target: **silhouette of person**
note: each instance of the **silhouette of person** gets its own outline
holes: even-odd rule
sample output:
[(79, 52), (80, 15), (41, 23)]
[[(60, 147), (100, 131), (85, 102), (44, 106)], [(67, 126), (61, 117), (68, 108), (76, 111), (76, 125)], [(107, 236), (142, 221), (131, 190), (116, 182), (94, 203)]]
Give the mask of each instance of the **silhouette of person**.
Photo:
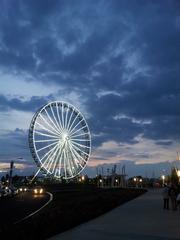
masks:
[(176, 202), (177, 194), (177, 189), (175, 185), (173, 184), (172, 184), (169, 191), (169, 195), (171, 200), (171, 204), (172, 210), (177, 210), (177, 200)]
[(169, 208), (169, 192), (170, 188), (166, 185), (165, 184), (162, 192), (163, 200), (163, 208), (168, 210)]

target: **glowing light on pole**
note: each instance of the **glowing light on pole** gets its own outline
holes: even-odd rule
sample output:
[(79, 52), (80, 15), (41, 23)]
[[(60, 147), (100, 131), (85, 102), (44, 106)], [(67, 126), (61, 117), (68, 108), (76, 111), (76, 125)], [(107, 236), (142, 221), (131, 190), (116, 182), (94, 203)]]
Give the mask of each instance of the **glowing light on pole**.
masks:
[(163, 182), (163, 186), (165, 182), (165, 175), (162, 175), (161, 177)]
[(180, 170), (177, 170), (177, 175), (180, 183)]

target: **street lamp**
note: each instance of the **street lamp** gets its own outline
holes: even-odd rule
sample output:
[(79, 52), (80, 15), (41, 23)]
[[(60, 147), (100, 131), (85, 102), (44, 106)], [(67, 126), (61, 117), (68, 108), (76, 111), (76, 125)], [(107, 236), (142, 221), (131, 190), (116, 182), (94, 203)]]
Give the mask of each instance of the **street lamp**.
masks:
[(177, 174), (179, 178), (180, 176), (180, 170), (177, 170)]
[(163, 185), (164, 187), (165, 179), (165, 175), (162, 175), (161, 177), (163, 181)]
[(177, 170), (177, 174), (179, 182), (180, 182), (180, 170)]
[(103, 187), (103, 180), (101, 179), (99, 179), (99, 184), (98, 182), (99, 187)]
[(142, 184), (143, 180), (141, 177), (139, 180), (140, 186), (142, 189), (143, 185)]
[(134, 176), (133, 180), (135, 183), (135, 187), (137, 187), (137, 180), (139, 180), (135, 177)]

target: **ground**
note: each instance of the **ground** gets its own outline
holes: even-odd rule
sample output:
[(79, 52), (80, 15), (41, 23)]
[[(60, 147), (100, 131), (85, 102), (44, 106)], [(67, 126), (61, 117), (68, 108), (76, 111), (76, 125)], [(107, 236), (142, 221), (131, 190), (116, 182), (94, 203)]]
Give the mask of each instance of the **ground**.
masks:
[(157, 189), (148, 191), (147, 193), (121, 206), (116, 208), (109, 212), (89, 222), (64, 233), (51, 238), (51, 240), (70, 240), (75, 239), (82, 240), (86, 239), (87, 240), (121, 240), (119, 239), (126, 240), (176, 240), (180, 239), (180, 229), (179, 225), (180, 219), (180, 211), (166, 210), (163, 209), (163, 202), (161, 194), (161, 190)]
[[(12, 236), (15, 238), (26, 240), (31, 239), (46, 239), (56, 234), (67, 230), (89, 220), (101, 215), (102, 214), (138, 196), (145, 191), (141, 189), (106, 189), (88, 188), (85, 186), (81, 188), (65, 189), (58, 191), (53, 190), (54, 199), (50, 204), (36, 215), (17, 224), (10, 224), (7, 226), (7, 230), (0, 234), (3, 235), (4, 239), (8, 239)], [(9, 228), (12, 231), (8, 231)]]

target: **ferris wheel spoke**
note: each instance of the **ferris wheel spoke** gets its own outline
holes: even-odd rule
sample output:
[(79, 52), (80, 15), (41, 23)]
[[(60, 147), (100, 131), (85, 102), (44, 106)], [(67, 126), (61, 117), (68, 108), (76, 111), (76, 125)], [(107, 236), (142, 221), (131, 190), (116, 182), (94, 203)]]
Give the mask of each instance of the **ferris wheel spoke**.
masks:
[(88, 146), (81, 144), (74, 142), (76, 141), (71, 141), (72, 143), (83, 148), (87, 148), (90, 149), (90, 146)]
[(70, 133), (73, 126), (74, 123), (79, 115), (79, 114), (78, 112), (72, 123), (69, 129), (69, 131)]
[(85, 142), (90, 142), (90, 139), (79, 139), (71, 138), (72, 141), (76, 141)]
[(45, 127), (37, 121), (36, 124), (37, 124), (46, 131), (57, 136), (59, 135), (55, 132), (54, 132), (51, 130)]
[(76, 166), (78, 169), (78, 158), (76, 161), (76, 156), (74, 155), (73, 150), (71, 144), (69, 144), (69, 149), (71, 153), (72, 159), (75, 167)]
[[(71, 158), (72, 168), (75, 176), (76, 174), (77, 169), (78, 171), (79, 165), (78, 164), (79, 160), (76, 161), (76, 156), (74, 155), (72, 149), (71, 151), (71, 147), (69, 144), (69, 154)], [(81, 169), (82, 167), (82, 165), (80, 164)]]
[(85, 120), (83, 119), (81, 120), (73, 127), (74, 128), (70, 130), (70, 133), (73, 133), (73, 130), (83, 121)]
[(47, 169), (48, 171), (52, 173), (51, 171), (50, 171), (54, 160), (54, 158), (59, 148), (58, 149), (58, 145), (52, 156), (49, 162), (48, 161)]
[(69, 108), (68, 106), (66, 110), (65, 121), (65, 129), (67, 129), (67, 118), (69, 110)]
[(51, 138), (57, 138), (57, 136), (48, 134), (42, 133), (36, 130), (34, 132), (38, 134), (38, 135), (45, 136)]
[(52, 175), (54, 171), (54, 169), (55, 169), (58, 156), (58, 153), (60, 150), (58, 146), (56, 150), (54, 153), (52, 162), (50, 166), (50, 169), (52, 166)]
[[(52, 173), (51, 172), (50, 169), (51, 171), (51, 166), (50, 165), (53, 161), (54, 157), (54, 153), (52, 153), (47, 159), (47, 160), (44, 166), (45, 166), (46, 169), (48, 173)], [(57, 148), (56, 149), (57, 151)]]
[(79, 157), (85, 162), (84, 158), (80, 155), (78, 151), (80, 150), (77, 151), (76, 146), (73, 145), (71, 141), (70, 146), (71, 144), (71, 149), (74, 153), (76, 156), (78, 161), (79, 161)]
[[(78, 153), (78, 151), (79, 151), (86, 155), (87, 156), (89, 156), (89, 154), (85, 152), (81, 149), (75, 145), (73, 145), (75, 144), (71, 142), (71, 143)], [(81, 156), (81, 155), (80, 154), (80, 156)]]
[(58, 120), (61, 131), (63, 130), (62, 124), (60, 118), (58, 107), (57, 101), (56, 103), (56, 110), (58, 118)]
[(44, 109), (48, 118), (53, 125), (56, 130), (58, 133), (59, 134), (60, 133), (59, 130), (54, 122), (50, 116), (47, 110), (45, 109)]
[(65, 178), (67, 178), (66, 167), (66, 163), (65, 159), (64, 150), (66, 144), (66, 140), (64, 143), (63, 141), (62, 149), (63, 161), (64, 159), (63, 163), (64, 161), (63, 165), (64, 169)]
[(59, 148), (59, 152), (57, 152), (57, 156), (55, 164), (55, 167), (53, 171), (54, 173), (54, 171), (57, 167), (58, 163), (58, 159), (59, 161), (60, 159), (61, 158), (64, 147), (64, 143), (62, 146), (62, 148)]
[(64, 106), (62, 102), (62, 107), (61, 112), (62, 124), (64, 130)]
[[(83, 160), (83, 164), (86, 164), (87, 161), (74, 149), (73, 150), (78, 159), (79, 163), (80, 163), (79, 157), (81, 160), (82, 162)], [(82, 168), (84, 167), (82, 166), (81, 164)]]
[[(64, 148), (64, 143), (61, 143), (59, 146), (59, 153), (57, 155), (58, 159), (60, 155), (61, 156), (63, 152)], [(57, 153), (57, 152), (56, 151), (56, 153)]]
[[(48, 155), (53, 151), (54, 151), (57, 146), (58, 145), (55, 146), (45, 154), (43, 156), (40, 160), (42, 163), (42, 159), (43, 161), (46, 156), (50, 156)], [(42, 164), (44, 164), (43, 162)]]
[(90, 135), (89, 131), (88, 133), (83, 132), (82, 134), (74, 135), (74, 134), (71, 136), (76, 137), (83, 136)]
[[(51, 152), (50, 152), (45, 156), (49, 155), (48, 156), (42, 164), (41, 166), (41, 170), (43, 168), (47, 170), (48, 174), (49, 173), (49, 169), (48, 171), (46, 166), (45, 168), (46, 163), (48, 165), (50, 161), (51, 163), (52, 158), (50, 157), (52, 157), (54, 153), (53, 150), (57, 149), (57, 144), (52, 150), (51, 148)], [(45, 157), (46, 156), (42, 157), (45, 158)], [(42, 160), (41, 161), (42, 163)]]
[(35, 142), (43, 142), (41, 143), (45, 142), (58, 141), (60, 140), (57, 138), (56, 139), (42, 140), (35, 140)]
[(75, 133), (80, 131), (84, 129), (85, 128), (87, 128), (87, 126), (83, 126), (83, 127), (77, 130), (71, 134), (70, 135), (70, 136), (74, 136)]
[(64, 153), (64, 149), (63, 151), (63, 155), (64, 165), (63, 163), (64, 167), (64, 170), (65, 178), (67, 178), (66, 165), (65, 157)]
[(69, 172), (71, 172), (71, 177), (73, 175), (72, 168), (68, 154), (68, 145), (67, 147), (67, 151), (65, 152), (66, 158), (66, 159), (68, 162), (69, 168)]
[(60, 159), (63, 154), (65, 143), (65, 142), (61, 144), (59, 148), (59, 153), (57, 155), (57, 160), (55, 164), (55, 166), (56, 168), (58, 163), (58, 159)]
[(46, 147), (43, 147), (37, 150), (37, 152), (41, 151), (45, 149), (58, 143), (58, 141), (55, 142), (50, 144), (45, 146)]
[(57, 166), (58, 159), (59, 155), (60, 149), (58, 149), (55, 157), (54, 160), (52, 174), (53, 174)]
[(70, 117), (68, 121), (67, 128), (67, 130), (69, 130), (69, 126), (73, 115), (74, 113), (74, 107), (71, 113)]
[(50, 153), (49, 154), (48, 156), (43, 163), (43, 166), (42, 164), (43, 168), (44, 168), (49, 172), (50, 172), (51, 166), (53, 162), (56, 151), (57, 153), (58, 148), (57, 145), (55, 149), (53, 149), (55, 150)]
[(76, 156), (74, 154), (72, 150), (71, 145), (69, 145), (69, 149), (71, 154), (72, 164), (73, 162), (73, 167), (76, 166), (74, 167), (78, 168), (78, 164), (76, 160)]
[(49, 124), (47, 120), (43, 117), (41, 113), (39, 113), (40, 118), (51, 128), (55, 133), (56, 131), (56, 136), (58, 134), (59, 136), (59, 132), (53, 127)]
[(69, 152), (67, 155), (68, 155), (69, 163), (70, 167), (71, 177), (74, 176), (74, 171), (75, 167), (74, 169), (74, 163), (72, 161), (72, 156), (69, 156)]
[(59, 159), (59, 170), (58, 168), (59, 172), (59, 178), (61, 176), (61, 172), (62, 166), (61, 167), (62, 161), (62, 152)]
[(65, 178), (67, 178), (67, 168), (68, 166), (66, 157), (65, 150), (63, 150), (63, 156), (64, 162), (64, 166)]
[(74, 160), (78, 168), (79, 166), (77, 165), (80, 165), (81, 169), (83, 169), (83, 167), (80, 162), (78, 158), (79, 158), (73, 148), (70, 146), (71, 152), (74, 157)]
[(60, 127), (58, 123), (53, 110), (51, 104), (50, 107), (53, 117), (55, 121), (56, 125), (60, 132), (62, 132)]
[(54, 153), (53, 151), (56, 151), (58, 145), (57, 144), (54, 148), (47, 152), (49, 153), (45, 154), (41, 160), (42, 163), (42, 160), (46, 157), (47, 157), (43, 163), (42, 164), (41, 168), (46, 168), (46, 169), (48, 168), (44, 166), (47, 164), (47, 167), (52, 160), (52, 155), (53, 157)]

